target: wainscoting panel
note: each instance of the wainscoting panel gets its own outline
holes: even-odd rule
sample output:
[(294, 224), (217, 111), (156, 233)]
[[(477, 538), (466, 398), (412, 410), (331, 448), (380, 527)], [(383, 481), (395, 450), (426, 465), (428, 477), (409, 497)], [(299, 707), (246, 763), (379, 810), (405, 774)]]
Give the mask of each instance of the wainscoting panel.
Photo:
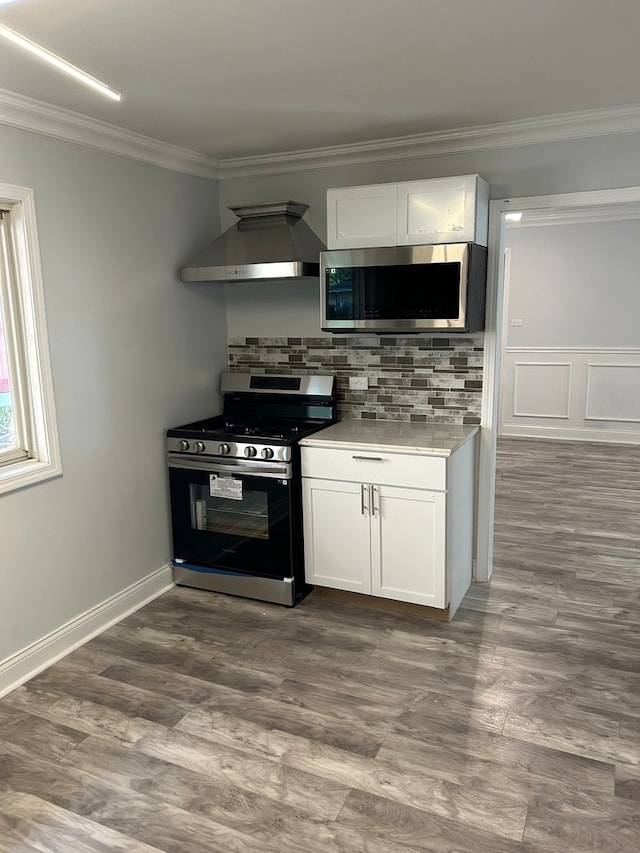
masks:
[(571, 381), (572, 363), (522, 362), (518, 361), (514, 365), (513, 417), (558, 418), (568, 419), (570, 415)]
[(640, 349), (507, 347), (502, 366), (500, 405), (500, 434), (507, 436), (524, 436), (631, 443), (640, 443)]
[(587, 392), (585, 411), (585, 420), (616, 421), (640, 424), (640, 364), (614, 364), (588, 363)]

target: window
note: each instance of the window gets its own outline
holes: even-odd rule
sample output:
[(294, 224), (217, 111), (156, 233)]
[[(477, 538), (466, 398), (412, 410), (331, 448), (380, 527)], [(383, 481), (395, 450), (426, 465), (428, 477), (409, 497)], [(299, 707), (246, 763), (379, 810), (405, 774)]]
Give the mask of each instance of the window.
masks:
[(31, 189), (0, 184), (0, 492), (21, 487), (58, 474), (61, 470), (48, 347), (42, 278), (38, 248), (34, 198)]

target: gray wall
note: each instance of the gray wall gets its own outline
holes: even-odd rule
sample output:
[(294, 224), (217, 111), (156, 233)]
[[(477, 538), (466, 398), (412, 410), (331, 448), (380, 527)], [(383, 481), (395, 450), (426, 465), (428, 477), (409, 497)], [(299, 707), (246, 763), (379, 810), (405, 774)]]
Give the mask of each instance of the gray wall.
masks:
[[(221, 224), (225, 228), (236, 219), (227, 209), (228, 205), (290, 198), (310, 205), (305, 218), (322, 239), (326, 239), (326, 188), (333, 187), (477, 173), (490, 182), (492, 198), (530, 196), (640, 185), (640, 133), (626, 133), (616, 135), (450, 155), (428, 157), (355, 166), (314, 169), (288, 174), (228, 179), (220, 184)], [(270, 336), (320, 336), (317, 283), (304, 281), (269, 285), (245, 284), (227, 285), (228, 326), (231, 337)]]
[(28, 132), (0, 126), (0, 182), (35, 188), (54, 383), (64, 472), (61, 477), (0, 496), (0, 661), (167, 564), (170, 554), (163, 430), (175, 423), (218, 411), (218, 379), (227, 359), (224, 293), (220, 288), (187, 286), (177, 281), (176, 269), (219, 230), (217, 184)]
[(523, 321), (520, 327), (506, 327), (506, 345), (517, 347), (589, 347), (607, 348), (637, 347), (639, 340), (640, 294), (638, 264), (638, 245), (640, 241), (640, 219), (569, 224), (557, 223), (551, 226), (539, 226), (507, 228), (505, 245), (511, 249), (510, 272), (506, 302), (509, 320), (516, 318)]

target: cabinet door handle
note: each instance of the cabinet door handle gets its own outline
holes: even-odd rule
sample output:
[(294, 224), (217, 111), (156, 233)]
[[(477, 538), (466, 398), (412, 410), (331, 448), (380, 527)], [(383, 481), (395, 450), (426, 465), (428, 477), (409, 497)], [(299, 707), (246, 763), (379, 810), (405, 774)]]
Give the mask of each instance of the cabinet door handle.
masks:
[(358, 455), (352, 455), (352, 459), (356, 460), (379, 461), (384, 461), (383, 457), (372, 456)]
[(370, 502), (372, 510), (372, 514), (375, 516), (379, 509), (376, 502), (377, 490), (378, 492), (377, 488), (374, 484), (369, 486), (370, 492)]
[(365, 486), (361, 484), (361, 514), (365, 516)]

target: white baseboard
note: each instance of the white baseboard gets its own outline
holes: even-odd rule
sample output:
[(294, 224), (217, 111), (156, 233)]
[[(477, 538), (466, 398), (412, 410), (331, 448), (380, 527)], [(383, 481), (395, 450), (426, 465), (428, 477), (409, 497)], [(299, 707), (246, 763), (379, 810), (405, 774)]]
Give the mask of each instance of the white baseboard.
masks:
[(640, 431), (633, 432), (629, 431), (594, 429), (546, 427), (504, 425), (499, 432), (499, 436), (508, 437), (516, 437), (539, 438), (588, 442), (640, 444)]
[(0, 698), (94, 637), (170, 589), (174, 586), (172, 568), (166, 565), (82, 614), (21, 651), (0, 662)]

